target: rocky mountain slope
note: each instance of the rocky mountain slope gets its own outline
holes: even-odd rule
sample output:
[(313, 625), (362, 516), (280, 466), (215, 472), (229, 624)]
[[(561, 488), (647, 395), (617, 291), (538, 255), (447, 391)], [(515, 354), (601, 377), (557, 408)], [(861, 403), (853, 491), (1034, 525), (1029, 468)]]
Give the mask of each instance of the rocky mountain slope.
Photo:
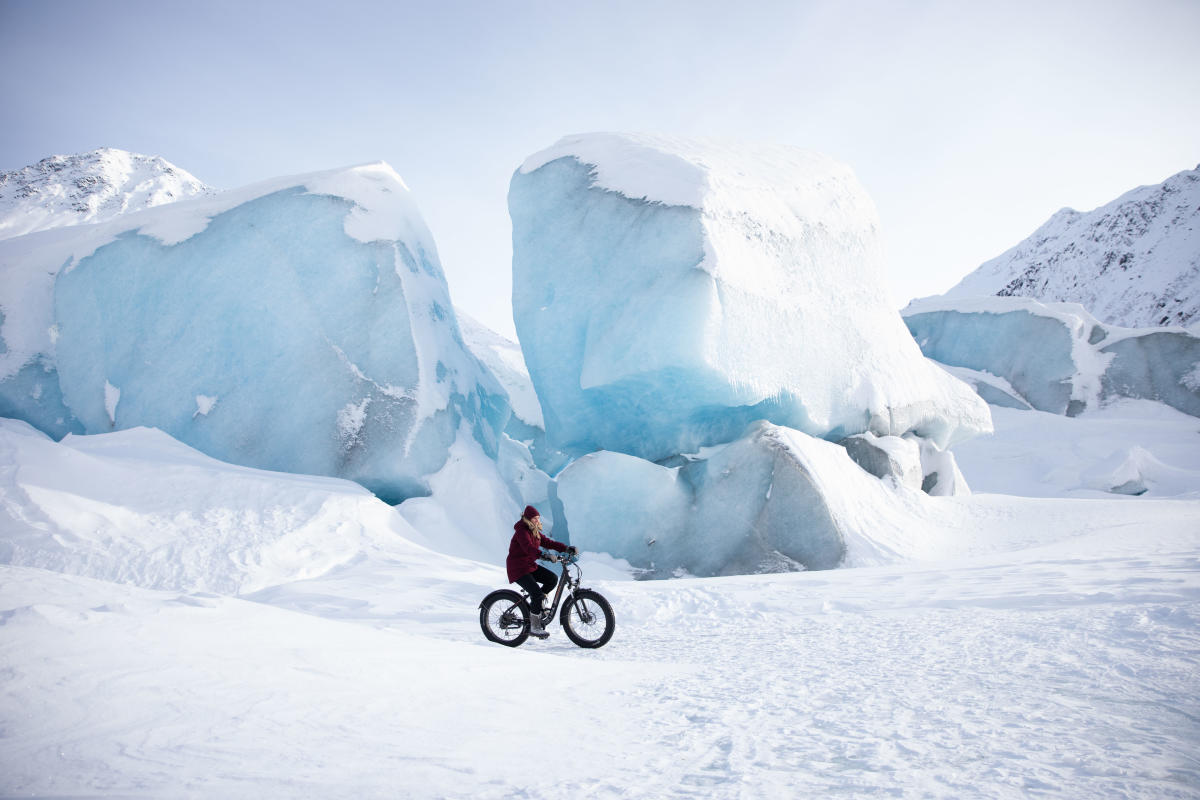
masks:
[(77, 155), (54, 155), (21, 169), (0, 173), (0, 238), (7, 238), (56, 227), (105, 221), (125, 212), (138, 210), (214, 191), (189, 173), (159, 157), (142, 155), (112, 148), (102, 148)]
[(1179, 325), (1188, 326), (1200, 320), (1200, 167), (1173, 175), (1161, 184), (1136, 188), (1108, 204), (1085, 213), (1065, 208), (1054, 215), (1027, 239), (975, 270), (944, 295), (948, 298), (984, 295), (1029, 297), (1043, 301), (1079, 303), (1103, 322), (1129, 327)]

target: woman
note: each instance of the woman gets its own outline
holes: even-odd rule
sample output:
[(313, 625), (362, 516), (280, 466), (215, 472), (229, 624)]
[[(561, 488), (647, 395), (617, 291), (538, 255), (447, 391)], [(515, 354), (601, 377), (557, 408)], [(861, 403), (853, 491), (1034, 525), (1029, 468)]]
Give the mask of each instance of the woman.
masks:
[[(546, 638), (542, 616), (544, 597), (552, 591), (557, 583), (558, 577), (548, 569), (536, 563), (543, 547), (574, 555), (576, 549), (542, 535), (540, 516), (536, 508), (527, 505), (521, 519), (515, 524), (506, 564), (509, 581), (514, 582), (526, 590), (530, 597), (531, 615), (530, 633), (540, 638)], [(553, 553), (544, 557), (553, 562), (560, 560)]]

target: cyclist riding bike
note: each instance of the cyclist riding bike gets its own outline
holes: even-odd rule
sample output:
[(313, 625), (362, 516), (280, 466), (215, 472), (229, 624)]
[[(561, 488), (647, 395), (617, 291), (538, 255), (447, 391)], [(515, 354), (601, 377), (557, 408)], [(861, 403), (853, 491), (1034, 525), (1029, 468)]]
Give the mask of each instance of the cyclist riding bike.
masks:
[(574, 555), (577, 549), (542, 535), (540, 515), (536, 508), (527, 505), (520, 520), (515, 524), (506, 564), (509, 582), (518, 584), (529, 594), (531, 607), (530, 634), (539, 638), (547, 638), (542, 617), (544, 599), (556, 586), (558, 578), (552, 571), (536, 563), (540, 557), (553, 562), (558, 562), (558, 557), (552, 553), (543, 555), (542, 547)]

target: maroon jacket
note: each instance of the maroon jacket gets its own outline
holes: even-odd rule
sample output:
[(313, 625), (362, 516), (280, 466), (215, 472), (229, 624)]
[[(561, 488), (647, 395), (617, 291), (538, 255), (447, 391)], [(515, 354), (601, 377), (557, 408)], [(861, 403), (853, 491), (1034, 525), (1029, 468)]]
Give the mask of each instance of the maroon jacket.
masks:
[(510, 543), (510, 548), (506, 563), (508, 579), (510, 583), (527, 574), (534, 572), (537, 568), (537, 559), (542, 547), (562, 551), (566, 550), (568, 546), (544, 536), (540, 536), (540, 545), (535, 540), (533, 533), (520, 519), (514, 526), (514, 534)]

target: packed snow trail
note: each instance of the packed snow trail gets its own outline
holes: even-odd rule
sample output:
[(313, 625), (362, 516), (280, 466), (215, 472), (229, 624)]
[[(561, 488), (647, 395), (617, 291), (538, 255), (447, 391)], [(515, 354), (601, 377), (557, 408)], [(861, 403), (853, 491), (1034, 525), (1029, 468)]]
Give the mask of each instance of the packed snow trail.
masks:
[[(455, 586), (441, 575), (415, 576), (398, 565), (359, 563), (323, 585), (321, 579), (259, 593), (285, 606), (306, 597), (307, 614), (212, 595), (153, 592), (26, 568), (2, 567), (0, 598), (4, 749), (0, 795), (57, 796), (103, 792), (142, 797), (586, 797), (739, 798), (787, 796), (1015, 797), (1195, 797), (1199, 791), (1200, 563), (1193, 534), (1181, 525), (1173, 532), (1138, 531), (1133, 544), (1120, 529), (1026, 552), (941, 563), (783, 575), (646, 583), (600, 582), (618, 612), (618, 635), (601, 651), (580, 651), (554, 626), (551, 640), (511, 650), (483, 642), (474, 608), (488, 586), (477, 574)], [(363, 597), (389, 601), (390, 586), (431, 598), (426, 607), (386, 617)], [(543, 749), (531, 753), (531, 725)]]

